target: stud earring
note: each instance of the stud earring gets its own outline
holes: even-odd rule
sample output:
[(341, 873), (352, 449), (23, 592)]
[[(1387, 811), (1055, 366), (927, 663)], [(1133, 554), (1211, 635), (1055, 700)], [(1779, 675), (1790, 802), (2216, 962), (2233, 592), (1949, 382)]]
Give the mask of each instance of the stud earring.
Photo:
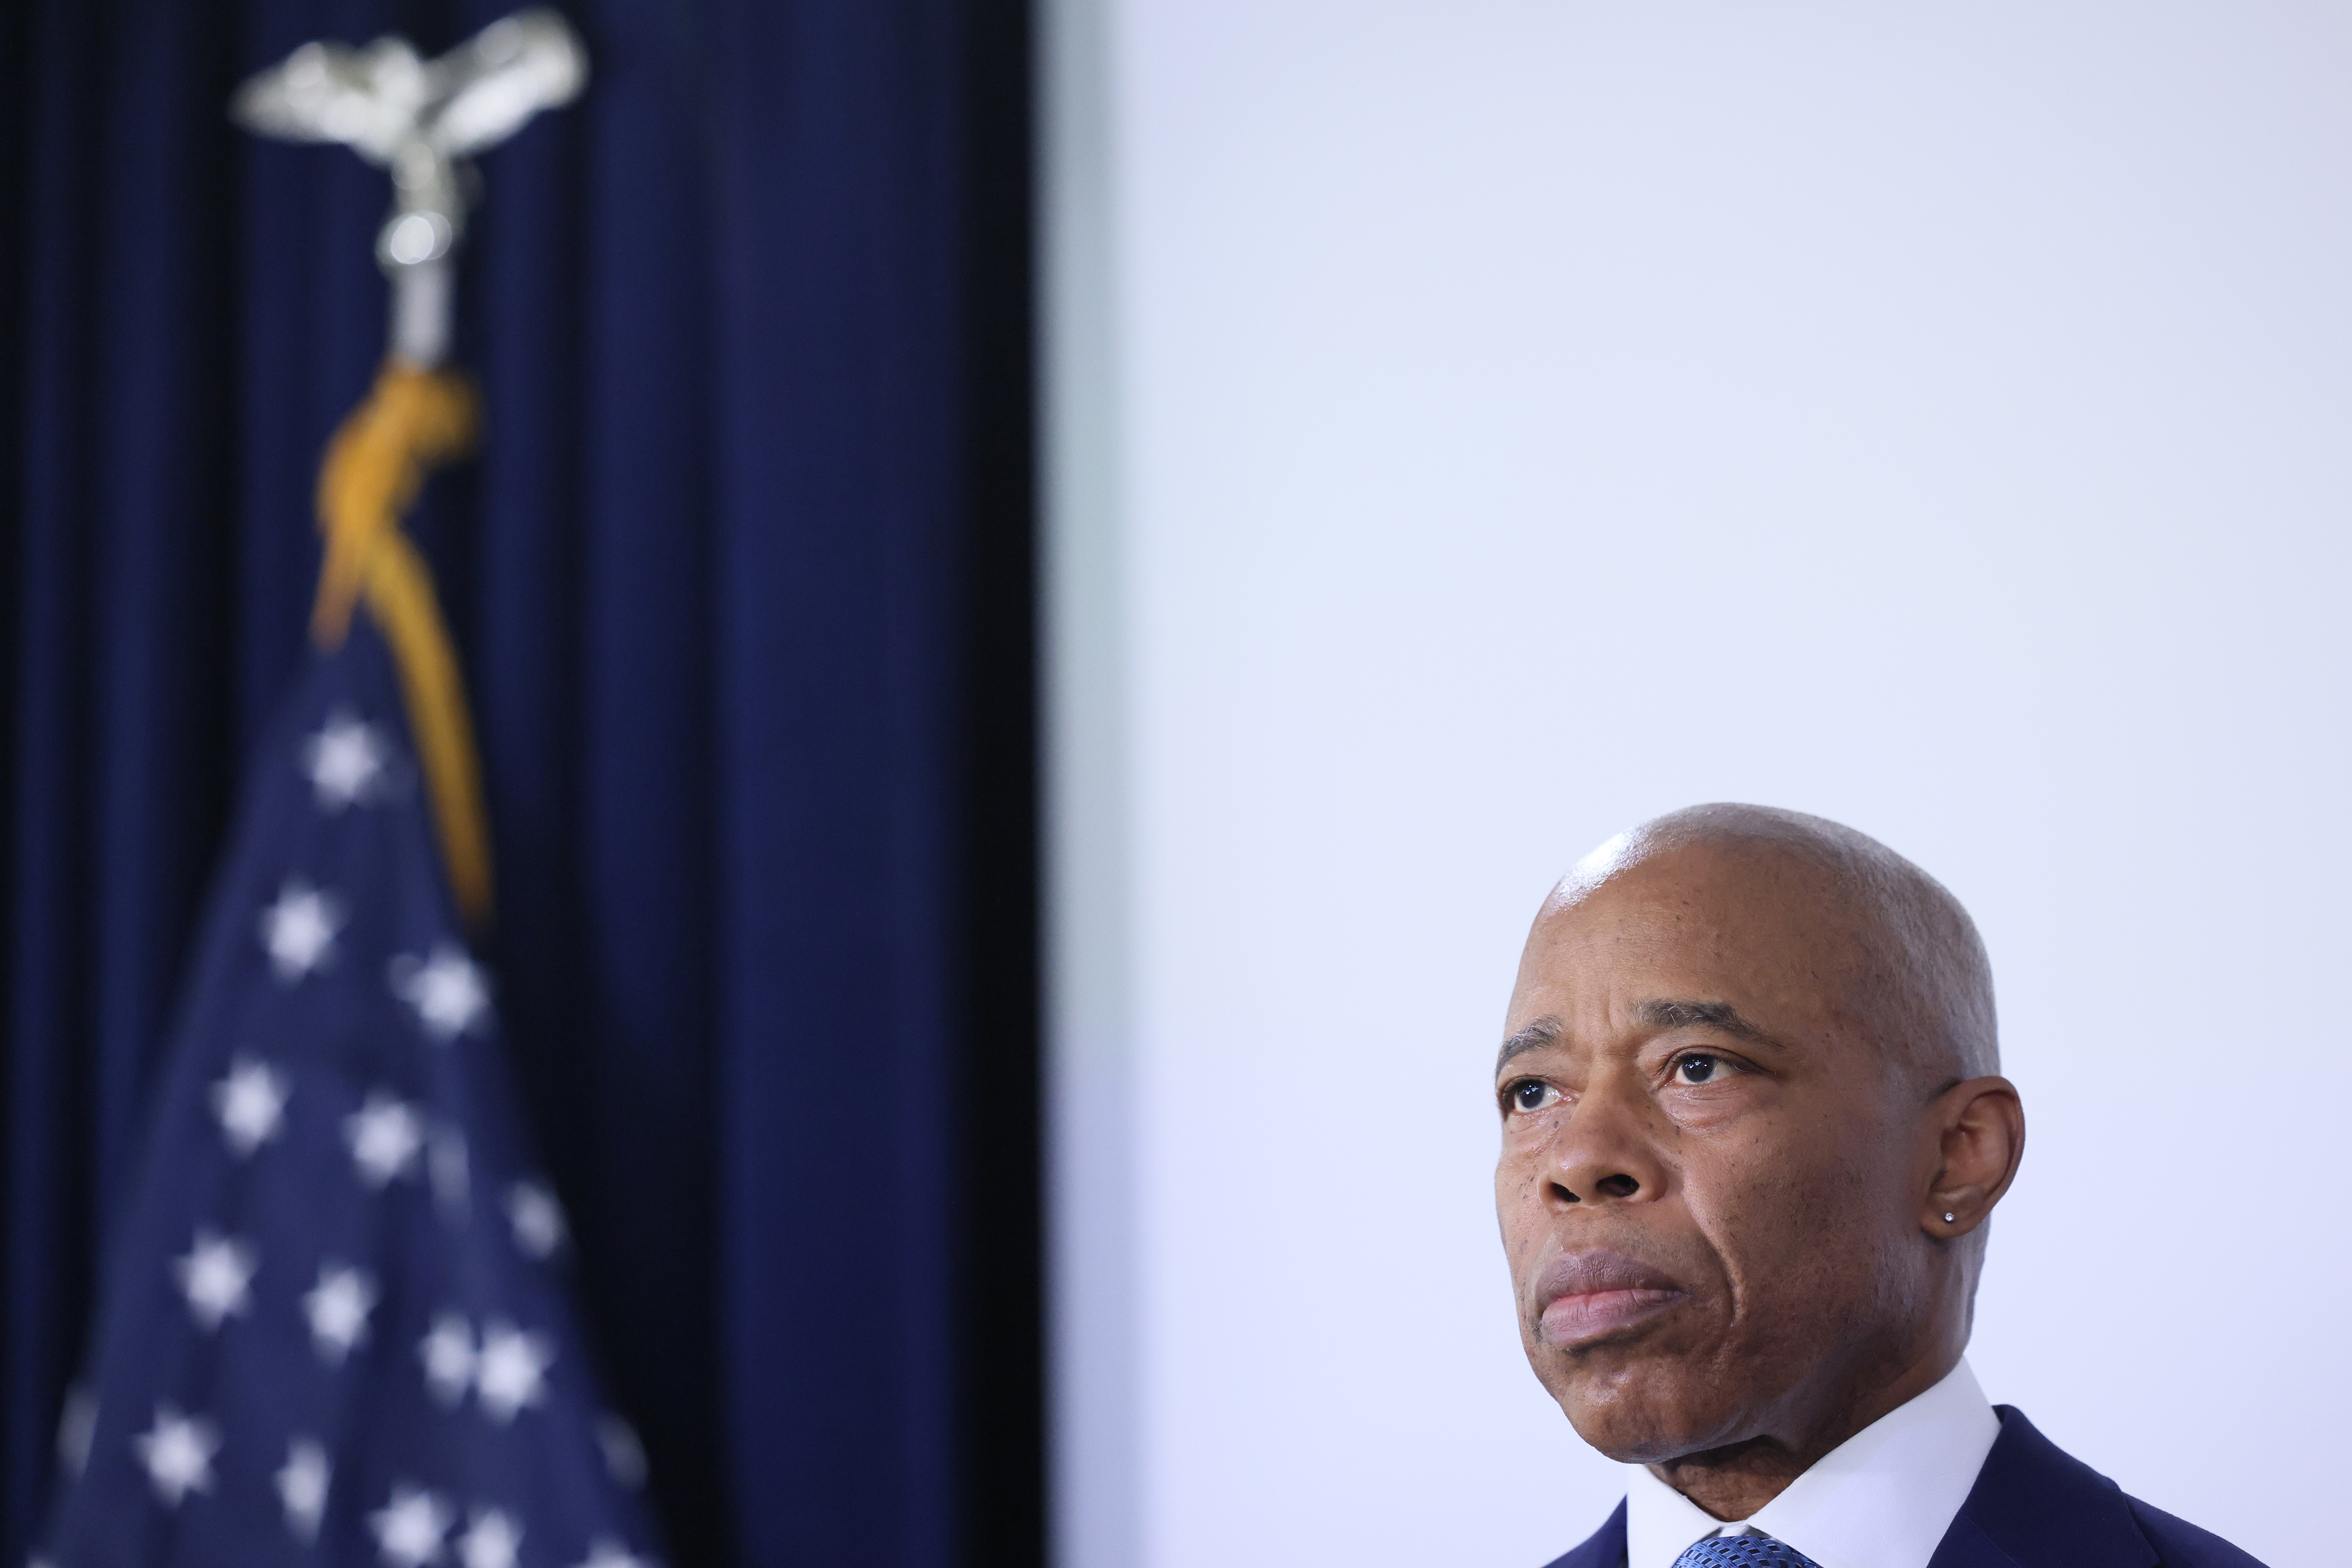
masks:
[(1949, 1224), (1956, 1223), (1956, 1215), (1951, 1212), (1946, 1212), (1943, 1216), (1945, 1223)]

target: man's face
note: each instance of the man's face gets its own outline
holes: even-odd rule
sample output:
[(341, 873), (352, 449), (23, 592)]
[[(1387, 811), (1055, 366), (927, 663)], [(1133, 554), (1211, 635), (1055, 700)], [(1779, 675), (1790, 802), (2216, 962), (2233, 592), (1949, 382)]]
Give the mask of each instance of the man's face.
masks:
[(1852, 1005), (1863, 953), (1811, 868), (1791, 858), (1699, 847), (1667, 852), (1620, 871), (1576, 903), (1548, 908), (1531, 934), (1510, 1007), (1496, 1084), (1503, 1130), (1496, 1194), (1528, 1354), (1536, 1372), (1587, 1442), (1619, 1460), (1647, 1462), (1808, 1430), (1907, 1352), (1901, 1340), (1928, 1289), (1916, 1217), (1924, 1179), (1919, 1096)]

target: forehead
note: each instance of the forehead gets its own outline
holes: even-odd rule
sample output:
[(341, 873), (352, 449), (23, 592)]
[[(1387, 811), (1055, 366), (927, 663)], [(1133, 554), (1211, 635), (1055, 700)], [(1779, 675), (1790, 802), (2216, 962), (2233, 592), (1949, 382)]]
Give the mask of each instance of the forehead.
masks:
[(1511, 1028), (1543, 1016), (1620, 1015), (1649, 997), (1688, 998), (1732, 1003), (1752, 1016), (1764, 1012), (1792, 1025), (1824, 1022), (1839, 1011), (1863, 952), (1856, 922), (1829, 874), (1795, 856), (1690, 847), (1647, 858), (1570, 900), (1548, 904), (1529, 934), (1511, 1005)]

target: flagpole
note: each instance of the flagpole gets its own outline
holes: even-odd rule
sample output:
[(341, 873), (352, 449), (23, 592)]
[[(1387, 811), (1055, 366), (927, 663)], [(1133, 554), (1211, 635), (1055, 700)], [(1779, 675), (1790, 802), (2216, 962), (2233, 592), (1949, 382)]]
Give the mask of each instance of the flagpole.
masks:
[(376, 249), (378, 263), (391, 285), (390, 340), (393, 355), (424, 370), (439, 366), (448, 355), (454, 302), (453, 257), (463, 229), (467, 203), (452, 161), (420, 133), (404, 142), (389, 162), (396, 195), (395, 209), (380, 229)]

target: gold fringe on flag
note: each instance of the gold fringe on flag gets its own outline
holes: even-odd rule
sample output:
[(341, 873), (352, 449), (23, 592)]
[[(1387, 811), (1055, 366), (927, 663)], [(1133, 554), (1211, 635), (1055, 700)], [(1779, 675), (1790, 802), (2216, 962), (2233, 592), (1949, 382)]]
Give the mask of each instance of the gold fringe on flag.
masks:
[(363, 601), (392, 650), (418, 752), (443, 861), (457, 907), (477, 927), (489, 917), (492, 889), (486, 817), (472, 729), (457, 665), (426, 564), (399, 524), (432, 468), (466, 455), (475, 440), (478, 406), (470, 385), (456, 373), (426, 370), (394, 357), (386, 362), (368, 398), (345, 420), (330, 443), (319, 482), (317, 507), (326, 548), (311, 622), (312, 642), (324, 651), (341, 647), (356, 604)]

